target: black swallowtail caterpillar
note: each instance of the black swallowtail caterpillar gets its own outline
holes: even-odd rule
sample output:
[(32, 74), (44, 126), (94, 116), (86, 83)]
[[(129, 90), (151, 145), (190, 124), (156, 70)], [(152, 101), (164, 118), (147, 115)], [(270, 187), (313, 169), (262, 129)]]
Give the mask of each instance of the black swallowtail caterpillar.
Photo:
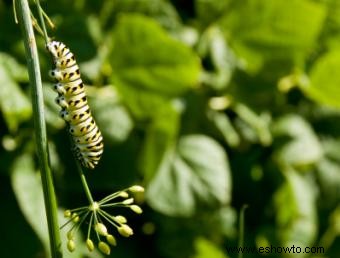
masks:
[(101, 133), (94, 120), (87, 102), (87, 98), (84, 91), (84, 85), (81, 78), (79, 69), (73, 53), (66, 47), (64, 43), (56, 41), (51, 41), (47, 43), (46, 47), (53, 57), (55, 68), (50, 71), (50, 76), (54, 78), (57, 82), (54, 86), (54, 90), (58, 93), (58, 97), (55, 99), (57, 104), (61, 107), (60, 116), (67, 122), (74, 145), (74, 151), (76, 156), (82, 165), (92, 170), (98, 163), (103, 151), (103, 139)]

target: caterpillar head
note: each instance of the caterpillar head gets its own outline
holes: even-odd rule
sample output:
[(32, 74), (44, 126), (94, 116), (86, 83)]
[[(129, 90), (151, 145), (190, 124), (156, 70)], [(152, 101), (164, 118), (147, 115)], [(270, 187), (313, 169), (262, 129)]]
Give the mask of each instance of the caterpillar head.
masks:
[(46, 48), (52, 55), (54, 59), (56, 59), (60, 57), (60, 54), (62, 50), (65, 45), (61, 42), (55, 41), (51, 41), (46, 44)]

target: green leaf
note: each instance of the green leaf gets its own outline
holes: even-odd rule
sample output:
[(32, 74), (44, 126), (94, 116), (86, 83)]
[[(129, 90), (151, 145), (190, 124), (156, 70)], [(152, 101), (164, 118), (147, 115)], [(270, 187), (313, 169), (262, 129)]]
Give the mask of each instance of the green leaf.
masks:
[(186, 91), (197, 84), (200, 69), (199, 60), (195, 54), (185, 45), (171, 38), (156, 22), (149, 18), (137, 15), (126, 15), (121, 17), (114, 31), (115, 41), (110, 61), (113, 67), (115, 73), (112, 78), (124, 100), (134, 115), (141, 118), (150, 116), (159, 106), (164, 104), (171, 98), (177, 97), (181, 95)]
[(180, 120), (180, 111), (176, 109), (175, 105), (168, 105), (170, 106), (165, 106), (160, 110), (159, 110), (157, 115), (146, 129), (146, 136), (140, 158), (140, 168), (143, 173), (146, 183), (150, 181), (156, 172), (168, 148), (174, 145), (177, 138)]
[(331, 139), (323, 139), (322, 143), (324, 152), (325, 152), (325, 157), (320, 161), (316, 165), (317, 170), (316, 170), (318, 182), (319, 182), (321, 195), (323, 200), (322, 205), (324, 207), (334, 207), (340, 200), (340, 172), (339, 174), (340, 166), (340, 159), (339, 155), (340, 149), (340, 139), (329, 138)]
[(318, 103), (333, 107), (340, 108), (340, 104), (339, 100), (340, 96), (340, 90), (339, 86), (340, 82), (340, 78), (338, 75), (338, 70), (340, 66), (340, 51), (339, 49), (327, 53), (319, 59), (313, 67), (310, 73), (310, 85), (303, 85), (302, 89), (306, 94), (308, 96)]
[(283, 172), (286, 177), (286, 181), (277, 191), (274, 197), (274, 201), (277, 212), (276, 218), (278, 227), (277, 231), (280, 241), (283, 246), (291, 246), (293, 245), (303, 247), (308, 246), (312, 246), (315, 240), (317, 232), (316, 192), (315, 187), (312, 181), (305, 177), (304, 177), (295, 170), (286, 168)]
[(204, 76), (201, 77), (204, 83), (216, 90), (220, 90), (225, 89), (228, 85), (232, 77), (233, 71), (236, 66), (236, 58), (234, 54), (226, 42), (221, 30), (218, 26), (210, 26), (202, 35), (199, 43), (197, 48), (200, 55), (204, 58), (210, 61), (212, 66), (209, 71), (205, 71)]
[[(274, 123), (273, 128), (273, 133), (276, 138), (276, 143), (281, 139), (285, 140), (279, 148), (276, 148), (275, 155), (277, 160), (280, 164), (284, 164), (299, 167), (303, 167), (317, 162), (321, 159), (323, 154), (321, 145), (317, 137), (311, 127), (310, 124), (301, 117), (297, 115), (286, 115)], [(286, 137), (288, 139), (283, 139)]]
[(205, 258), (209, 257), (218, 258), (226, 258), (230, 257), (228, 256), (219, 248), (212, 242), (206, 239), (202, 238), (197, 238), (195, 241), (195, 246), (196, 252), (195, 256), (192, 257), (197, 258)]
[(89, 103), (93, 112), (93, 115), (106, 141), (113, 143), (121, 142), (125, 141), (128, 137), (134, 125), (132, 120), (130, 116), (125, 107), (121, 104), (116, 91), (111, 87), (106, 87), (98, 89), (88, 87), (87, 91), (90, 97)]
[[(104, 2), (106, 10), (113, 11), (115, 15), (119, 15), (121, 13), (136, 13), (143, 14), (154, 19), (166, 28), (173, 29), (177, 29), (180, 25), (180, 18), (175, 8), (170, 1), (164, 0), (117, 0), (113, 2)], [(105, 11), (105, 15), (113, 15), (109, 11)], [(109, 17), (105, 17), (106, 19)]]
[(45, 249), (48, 250), (49, 248), (49, 243), (47, 225), (43, 196), (40, 178), (38, 173), (35, 172), (32, 156), (28, 154), (24, 154), (18, 158), (15, 162), (13, 167), (11, 176), (12, 186), (20, 207), (26, 219), (30, 224), (44, 245)]
[(20, 64), (11, 56), (5, 53), (1, 52), (0, 53), (0, 67), (2, 67), (6, 68), (7, 72), (9, 73), (9, 77), (13, 78), (13, 80), (23, 82), (28, 82), (28, 73), (26, 67)]
[(212, 23), (222, 15), (223, 15), (232, 1), (233, 0), (221, 0), (217, 1), (213, 0), (195, 0), (195, 8), (199, 22), (203, 23), (203, 25), (208, 25)]
[(9, 73), (6, 67), (3, 67), (0, 62), (0, 83), (1, 87), (0, 94), (0, 108), (3, 114), (6, 123), (9, 129), (12, 133), (16, 132), (20, 123), (29, 119), (32, 115), (32, 111), (30, 103), (27, 97), (22, 91), (17, 83), (11, 78)]
[(226, 154), (222, 147), (212, 139), (203, 135), (191, 135), (180, 138), (177, 148), (168, 149), (156, 174), (147, 188), (147, 200), (150, 206), (158, 211), (171, 216), (192, 216), (201, 202), (206, 205), (227, 204), (230, 200), (231, 196), (231, 183), (229, 166)]
[(237, 2), (232, 9), (227, 12), (220, 22), (225, 32), (226, 37), (230, 40), (233, 48), (240, 57), (244, 58), (246, 71), (255, 72), (259, 70), (266, 60), (279, 59), (291, 60), (295, 62), (302, 61), (308, 52), (312, 47), (319, 34), (322, 27), (325, 16), (325, 9), (323, 5), (313, 2), (305, 0), (293, 0), (289, 1), (283, 0), (249, 0), (241, 2)]

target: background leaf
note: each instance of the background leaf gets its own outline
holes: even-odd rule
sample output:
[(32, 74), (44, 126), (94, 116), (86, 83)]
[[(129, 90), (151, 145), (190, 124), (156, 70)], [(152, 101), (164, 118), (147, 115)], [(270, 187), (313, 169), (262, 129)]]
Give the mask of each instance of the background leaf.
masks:
[[(191, 135), (180, 139), (177, 147), (168, 150), (154, 178), (150, 183), (147, 189), (147, 199), (149, 204), (155, 209), (169, 215), (174, 215), (189, 216), (193, 214), (198, 205), (202, 203), (207, 204), (215, 204), (220, 203), (227, 204), (230, 200), (230, 193), (231, 189), (230, 174), (227, 158), (218, 144), (208, 137), (201, 135)], [(159, 198), (153, 198), (156, 194)]]
[(198, 82), (199, 68), (199, 61), (192, 51), (184, 45), (168, 36), (157, 23), (146, 17), (135, 15), (129, 15), (121, 18), (115, 29), (115, 42), (111, 57), (111, 63), (115, 72), (113, 80), (124, 100), (135, 116), (140, 117), (150, 116), (157, 107), (165, 103), (169, 99), (180, 95)]

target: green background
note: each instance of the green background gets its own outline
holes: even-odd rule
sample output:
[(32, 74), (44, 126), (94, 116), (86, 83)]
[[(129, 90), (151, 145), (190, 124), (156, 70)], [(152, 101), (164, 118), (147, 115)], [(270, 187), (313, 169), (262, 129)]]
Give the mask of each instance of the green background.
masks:
[[(105, 148), (103, 157), (95, 171), (88, 171), (88, 180), (94, 196), (98, 198), (136, 183), (145, 186), (146, 193), (137, 197), (137, 203), (145, 210), (141, 216), (125, 213), (135, 234), (127, 239), (117, 236), (118, 246), (113, 249), (110, 257), (219, 258), (236, 258), (237, 254), (228, 253), (227, 248), (237, 246), (239, 238), (238, 230), (239, 212), (244, 205), (248, 205), (245, 214), (244, 245), (250, 247), (282, 246), (323, 247), (325, 254), (244, 254), (244, 257), (289, 257), (334, 258), (340, 256), (340, 6), (339, 0), (171, 0), (121, 0), (107, 1), (62, 0), (41, 2), (56, 27), (48, 32), (56, 40), (64, 42), (76, 56), (86, 85), (91, 108), (104, 137)], [(0, 257), (45, 257), (48, 239), (35, 149), (30, 91), (23, 43), (19, 25), (15, 24), (11, 1), (0, 1), (0, 198), (2, 206), (0, 216)], [(80, 184), (63, 120), (58, 117), (59, 107), (53, 102), (56, 95), (47, 74), (53, 63), (44, 46), (43, 36), (36, 34), (44, 85), (45, 110), (52, 167), (60, 210), (86, 205), (86, 198)], [(99, 252), (88, 253), (79, 237), (76, 252), (64, 252), (66, 258), (103, 257)], [(66, 241), (66, 232), (62, 230), (62, 240)], [(36, 16), (34, 3), (31, 9)], [(66, 220), (61, 215), (60, 224)]]

